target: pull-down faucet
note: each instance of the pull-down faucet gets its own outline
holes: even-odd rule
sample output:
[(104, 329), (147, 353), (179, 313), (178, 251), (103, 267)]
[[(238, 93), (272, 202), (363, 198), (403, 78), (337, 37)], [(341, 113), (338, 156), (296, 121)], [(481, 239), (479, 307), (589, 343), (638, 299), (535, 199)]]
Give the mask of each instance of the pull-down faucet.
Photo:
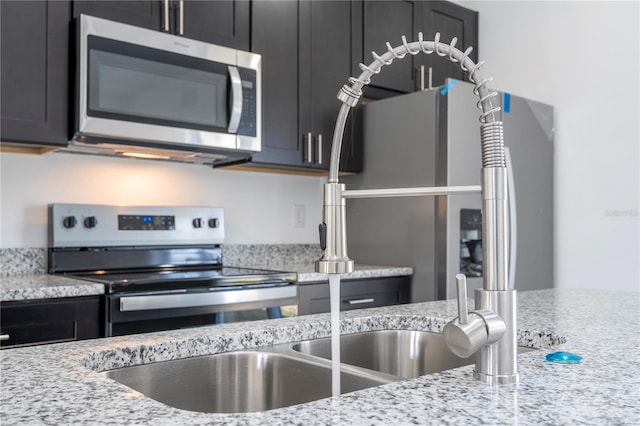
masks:
[[(493, 106), (491, 100), (497, 94), (488, 90), (486, 85), (491, 79), (483, 79), (478, 72), (483, 62), (476, 64), (468, 57), (472, 50), (471, 46), (463, 52), (455, 48), (456, 38), (448, 45), (440, 42), (438, 33), (433, 41), (424, 41), (420, 32), (417, 41), (409, 43), (402, 36), (402, 45), (394, 48), (387, 42), (387, 51), (382, 55), (372, 52), (374, 60), (369, 66), (359, 64), (362, 71), (359, 77), (348, 78), (351, 85), (344, 85), (336, 96), (343, 103), (337, 118), (332, 144), (329, 180), (323, 189), (323, 222), (320, 226), (320, 243), (324, 255), (315, 263), (318, 273), (341, 274), (353, 271), (354, 263), (347, 255), (346, 216), (345, 202), (347, 198), (360, 198), (464, 194), (482, 192), (484, 262), (483, 267), (483, 288), (476, 290), (475, 299), (476, 311), (467, 311), (466, 278), (460, 273), (457, 278), (459, 316), (445, 326), (443, 334), (448, 347), (458, 356), (467, 357), (476, 354), (474, 377), (488, 383), (516, 383), (519, 379), (516, 354), (516, 292), (508, 287), (509, 226), (507, 198), (507, 173), (502, 123), (494, 116), (501, 108)], [(429, 54), (434, 53), (460, 65), (475, 85), (474, 91), (479, 97), (478, 106), (482, 111), (480, 118), (481, 128), (482, 162), (480, 186), (404, 188), (363, 190), (348, 190), (338, 180), (338, 169), (343, 133), (349, 111), (361, 99), (363, 86), (370, 83), (370, 78), (395, 60), (404, 58), (407, 54), (414, 55), (421, 52)]]

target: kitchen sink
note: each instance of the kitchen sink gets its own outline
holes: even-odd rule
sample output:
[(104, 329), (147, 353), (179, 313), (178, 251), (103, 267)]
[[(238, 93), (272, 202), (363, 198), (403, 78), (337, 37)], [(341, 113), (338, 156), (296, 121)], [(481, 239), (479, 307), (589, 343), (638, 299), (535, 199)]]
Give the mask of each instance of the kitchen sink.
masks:
[[(331, 396), (331, 338), (274, 345), (267, 347), (188, 358), (121, 368), (101, 373), (155, 400), (176, 408), (201, 412), (224, 413), (258, 412), (310, 402)], [(430, 332), (402, 330), (384, 330), (341, 335), (341, 393), (346, 393), (472, 364), (475, 357), (460, 358), (449, 351), (441, 334)], [(519, 348), (520, 352), (533, 349)]]
[[(340, 340), (341, 354), (341, 363), (348, 364), (397, 376), (407, 379), (468, 365), (474, 363), (474, 357), (460, 358), (455, 355), (447, 348), (442, 335), (430, 332), (401, 330), (382, 330), (346, 335), (342, 335)], [(293, 349), (302, 353), (327, 359), (331, 359), (331, 338), (300, 342), (294, 345)]]
[[(341, 355), (341, 363), (381, 372), (407, 379), (451, 369), (471, 364), (475, 361), (475, 357), (461, 358), (452, 353), (447, 347), (444, 341), (443, 335), (431, 332), (404, 330), (382, 330), (355, 334), (341, 335), (340, 339)], [(301, 342), (293, 345), (293, 349), (301, 353), (331, 360), (331, 338), (326, 338)], [(527, 348), (518, 348), (519, 352), (531, 350)]]
[[(252, 412), (270, 410), (317, 400), (331, 396), (331, 369), (328, 365), (283, 354), (258, 351), (239, 351), (121, 368), (105, 372), (106, 376), (123, 384), (155, 400), (176, 408), (201, 412), (225, 413)], [(392, 381), (370, 375), (343, 372), (341, 374), (342, 394), (380, 385)]]

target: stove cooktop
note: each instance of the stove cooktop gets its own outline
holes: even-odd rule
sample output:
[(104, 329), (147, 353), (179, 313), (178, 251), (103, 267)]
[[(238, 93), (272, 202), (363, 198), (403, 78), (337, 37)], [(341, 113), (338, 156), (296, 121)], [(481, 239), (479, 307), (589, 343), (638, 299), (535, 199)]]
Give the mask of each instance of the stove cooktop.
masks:
[(268, 287), (294, 284), (297, 279), (297, 274), (293, 272), (288, 272), (236, 267), (220, 267), (222, 268), (194, 269), (176, 269), (136, 271), (119, 271), (115, 272), (97, 271), (86, 273), (78, 273), (66, 274), (67, 276), (104, 284), (107, 293), (112, 294), (116, 293), (166, 291), (201, 288), (205, 288), (211, 291), (218, 289), (228, 290), (235, 287), (239, 288), (254, 287)]

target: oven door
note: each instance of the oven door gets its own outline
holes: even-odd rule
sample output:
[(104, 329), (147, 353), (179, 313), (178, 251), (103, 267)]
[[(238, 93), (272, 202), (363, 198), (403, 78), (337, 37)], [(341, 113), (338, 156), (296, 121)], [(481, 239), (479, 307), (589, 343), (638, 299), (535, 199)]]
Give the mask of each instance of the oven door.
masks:
[(121, 140), (154, 142), (154, 146), (164, 143), (174, 145), (259, 151), (260, 145), (258, 126), (260, 56), (223, 47), (97, 18), (81, 15), (78, 42), (77, 123), (75, 139), (87, 143), (97, 138)]
[(278, 285), (268, 285), (242, 286), (220, 289), (185, 289), (156, 292), (116, 294), (107, 295), (105, 333), (107, 337), (128, 334), (198, 326), (225, 322), (221, 313), (266, 308), (270, 309), (281, 306), (297, 304), (297, 286), (293, 283)]

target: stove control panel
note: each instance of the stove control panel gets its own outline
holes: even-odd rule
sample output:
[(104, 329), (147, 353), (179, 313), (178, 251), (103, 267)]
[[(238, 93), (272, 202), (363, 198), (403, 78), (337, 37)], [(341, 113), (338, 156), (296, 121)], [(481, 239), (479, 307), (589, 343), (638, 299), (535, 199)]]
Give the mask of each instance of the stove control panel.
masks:
[(219, 244), (223, 244), (225, 235), (224, 226), (224, 208), (214, 207), (153, 206), (120, 206), (73, 204), (50, 204), (49, 209), (49, 247), (98, 247), (121, 246)]

